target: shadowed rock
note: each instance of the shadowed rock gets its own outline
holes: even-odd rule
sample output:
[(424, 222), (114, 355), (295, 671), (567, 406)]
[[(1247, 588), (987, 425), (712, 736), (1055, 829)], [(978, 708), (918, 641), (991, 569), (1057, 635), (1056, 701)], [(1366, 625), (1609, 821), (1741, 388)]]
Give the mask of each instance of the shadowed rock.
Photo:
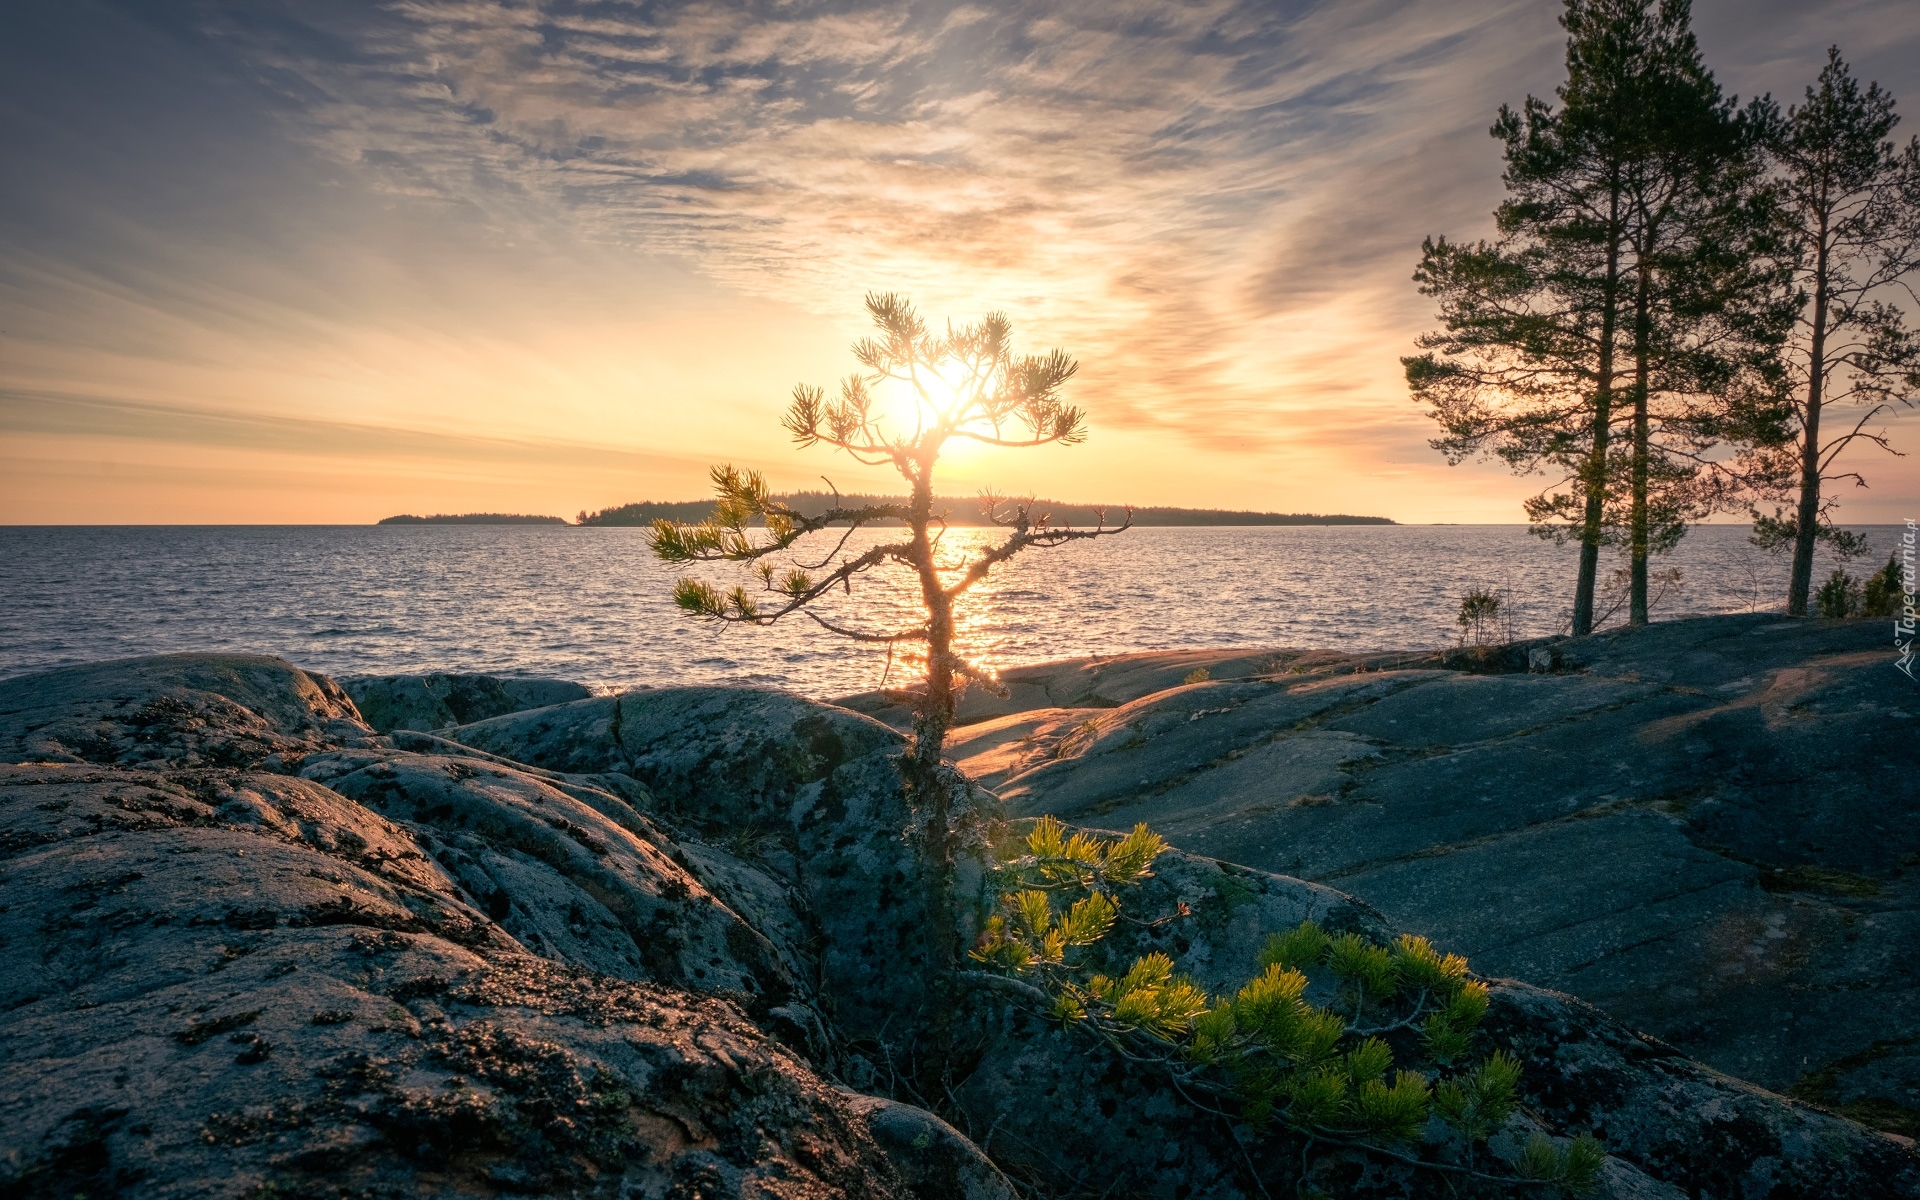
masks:
[[(875, 894), (914, 897), (913, 862), (895, 833), (907, 816), (891, 761), (901, 741), (872, 722), (778, 693), (745, 689), (656, 689), (506, 717), (448, 732), (449, 738), (558, 771), (627, 771), (645, 782), (665, 817), (716, 838), (725, 830), (753, 830), (762, 847), (757, 861), (802, 891), (823, 933), (824, 1003), (846, 1032), (870, 1038), (922, 1002), (899, 982), (918, 947), (910, 920), (890, 940), (869, 914)], [(1016, 1176), (1051, 1186), (1098, 1179), (1123, 1191), (1228, 1197), (1254, 1195), (1250, 1171), (1283, 1186), (1298, 1169), (1244, 1148), (1219, 1119), (1193, 1107), (1166, 1079), (1036, 1017), (1016, 1004), (989, 1007), (967, 1034), (967, 1068), (946, 1114)], [(1682, 1184), (1747, 1168), (1758, 1145), (1772, 1156), (1753, 1178), (1790, 1181), (1783, 1194), (1822, 1195), (1822, 1187), (1861, 1187), (1860, 1195), (1912, 1195), (1916, 1186), (1911, 1157), (1897, 1144), (1716, 1075), (1564, 998), (1512, 983), (1501, 990), (1562, 1032), (1534, 1039), (1535, 1048), (1588, 1039), (1611, 1055), (1653, 1054), (1676, 1091), (1648, 1085), (1604, 1097), (1586, 1090), (1597, 1063), (1565, 1068), (1546, 1050), (1531, 1051), (1528, 1096), (1580, 1093), (1584, 1106), (1534, 1126), (1568, 1137), (1604, 1113), (1623, 1130), (1667, 1129), (1676, 1142), (1698, 1139), (1687, 1163), (1649, 1147), (1657, 1171), (1623, 1155), (1609, 1168), (1611, 1195), (1662, 1195), (1660, 1178)], [(1227, 990), (1252, 975), (1265, 934), (1307, 918), (1384, 937), (1389, 927), (1376, 913), (1329, 888), (1190, 855), (1168, 854), (1126, 905), (1150, 926), (1125, 925), (1101, 947), (1115, 971), (1143, 952), (1161, 949), (1210, 990)], [(1179, 686), (1153, 697), (1150, 717), (1131, 727), (1127, 708), (1097, 711), (1083, 754), (1112, 756), (1109, 778), (1125, 781), (1141, 736), (1167, 738), (1160, 779), (1197, 776), (1233, 754), (1243, 739), (1280, 728), (1302, 732), (1366, 709), (1410, 687), (1461, 678), (1451, 672), (1428, 671), (1288, 678), (1292, 687), (1254, 681)], [(1341, 1196), (1425, 1196), (1432, 1179), (1355, 1154), (1330, 1153), (1315, 1170)], [(1723, 1090), (1728, 1104), (1762, 1096), (1761, 1119), (1736, 1137), (1714, 1125)], [(1337, 731), (1325, 744), (1334, 763), (1373, 752), (1357, 733)], [(1462, 723), (1496, 729), (1526, 705), (1483, 714), (1462, 710)], [(1120, 826), (1137, 815), (1119, 807), (1080, 816), (1096, 826)]]
[(946, 1122), (922, 1109), (874, 1096), (849, 1094), (850, 1105), (865, 1120), (869, 1132), (899, 1169), (917, 1200), (1014, 1200), (1017, 1194), (982, 1150)]
[(904, 831), (910, 820), (897, 766), (902, 737), (876, 721), (785, 693), (765, 689), (700, 687), (641, 690), (503, 717), (448, 731), (449, 739), (547, 769), (568, 772), (622, 771), (647, 787), (663, 819), (746, 858), (774, 876), (803, 900), (807, 920), (817, 933), (822, 1000), (847, 1032), (866, 1035), (924, 1007), (925, 897)]
[(348, 698), (331, 680), (265, 656), (176, 654), (67, 667), (0, 681), (0, 758), (17, 761), (83, 762), (126, 765), (161, 761), (184, 766), (249, 766), (280, 753), (296, 753), (370, 734)]
[[(1536, 1129), (1562, 1139), (1587, 1130), (1603, 1138), (1611, 1154), (1600, 1194), (1613, 1197), (1754, 1196), (1920, 1196), (1920, 1162), (1907, 1146), (1705, 1068), (1660, 1041), (1636, 1033), (1574, 998), (1514, 980), (1496, 980), (1480, 1052), (1498, 1046), (1522, 1061), (1523, 1112), (1494, 1143), (1509, 1155)], [(962, 1125), (1014, 1178), (1099, 1180), (1138, 1194), (1256, 1195), (1253, 1176), (1275, 1197), (1295, 1187), (1346, 1197), (1452, 1196), (1447, 1179), (1361, 1152), (1319, 1147), (1303, 1180), (1299, 1142), (1277, 1138), (1241, 1138), (1168, 1077), (1033, 1013), (1031, 1005), (997, 999), (973, 1029), (982, 1046), (973, 1070), (958, 1088)], [(1153, 877), (1121, 898), (1130, 915), (1097, 949), (1090, 967), (1116, 974), (1142, 954), (1159, 950), (1213, 994), (1228, 991), (1259, 972), (1258, 952), (1267, 934), (1311, 918), (1334, 933), (1352, 930), (1382, 941), (1394, 932), (1378, 914), (1334, 889), (1191, 855), (1168, 853), (1155, 862)], [(1335, 998), (1316, 984), (1308, 999), (1325, 1005)]]
[[(422, 829), (421, 845), (502, 928), (541, 955), (620, 977), (695, 987), (778, 1004), (791, 998), (793, 973), (803, 968), (794, 952), (783, 955), (759, 929), (743, 920), (673, 856), (687, 857), (655, 827), (621, 800), (576, 786), (570, 795), (547, 781), (508, 767), (457, 758), (375, 751), (345, 751), (309, 757), (301, 774), (374, 811)], [(799, 939), (791, 914), (775, 914), (784, 898), (777, 891), (759, 904), (759, 926), (773, 930), (790, 946)], [(755, 890), (735, 871), (733, 892), (752, 896)]]
[(581, 684), (557, 679), (501, 677), (479, 674), (432, 674), (342, 677), (338, 683), (354, 702), (364, 720), (381, 734), (397, 730), (434, 731), (510, 713), (588, 698), (592, 693)]
[(504, 1191), (655, 1195), (750, 1189), (754, 1178), (810, 1196), (909, 1194), (845, 1101), (727, 1003), (610, 978), (532, 956), (460, 896), (458, 884), (415, 848), (409, 831), (300, 779), (160, 780), (149, 774), (64, 764), (0, 768), (0, 824), (8, 846), (0, 934), (21, 968), (6, 973), (5, 1096), (0, 1096), (1, 1180), (10, 1195), (246, 1196), (339, 1194), (340, 1189), (470, 1196)]
[[(778, 907), (712, 848), (670, 845), (621, 799), (573, 780), (491, 764), (473, 752), (442, 758), (386, 750), (357, 723), (328, 710), (331, 686), (275, 661), (178, 657), (0, 683), (0, 708), (17, 719), (12, 766), (0, 766), (0, 941), (17, 960), (0, 981), (8, 1022), (0, 1043), (0, 1192), (10, 1196), (500, 1195), (914, 1195), (846, 1098), (728, 1001), (593, 971), (617, 937), (559, 936), (574, 907), (540, 900), (590, 896), (611, 916), (683, 887), (683, 902), (640, 926), (670, 949), (663, 974), (688, 975), (706, 946), (721, 951), (721, 984), (780, 980), (785, 969), (765, 937), (731, 913), (691, 871)], [(210, 748), (238, 744), (270, 767), (301, 766), (386, 804), (394, 820), (309, 778), (207, 765)], [(469, 868), (511, 876), (537, 957), (494, 918)], [(59, 743), (141, 763), (141, 770), (49, 761), (46, 711), (70, 730), (106, 729), (99, 740)], [(183, 737), (138, 738), (145, 725), (122, 718), (156, 694), (179, 699), (197, 715)], [(806, 1006), (792, 1000), (763, 1015), (764, 1028), (804, 1039)], [(212, 691), (225, 677), (259, 712)]]

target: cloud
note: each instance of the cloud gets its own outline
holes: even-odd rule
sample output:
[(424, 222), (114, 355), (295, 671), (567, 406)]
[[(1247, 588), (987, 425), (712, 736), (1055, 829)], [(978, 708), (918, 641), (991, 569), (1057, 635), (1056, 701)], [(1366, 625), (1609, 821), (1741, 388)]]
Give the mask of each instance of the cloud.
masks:
[(0, 390), (0, 433), (30, 437), (80, 438), (207, 447), (320, 458), (423, 460), (534, 469), (543, 467), (590, 471), (625, 471), (633, 474), (704, 471), (706, 464), (676, 456), (613, 448), (578, 440), (482, 437), (449, 430), (416, 429), (237, 412), (67, 394)]
[[(116, 428), (158, 429), (176, 417), (84, 407), (93, 401), (172, 405), (182, 429), (219, 441), (241, 435), (193, 414), (242, 411), (400, 432), (448, 426), (507, 446), (542, 442), (660, 447), (678, 480), (712, 453), (785, 454), (772, 414), (795, 377), (828, 383), (862, 324), (858, 298), (869, 288), (907, 291), (935, 318), (1007, 309), (1028, 345), (1065, 347), (1084, 362), (1075, 399), (1091, 408), (1097, 439), (1059, 464), (1094, 491), (1162, 500), (1303, 508), (1382, 464), (1437, 463), (1396, 361), (1432, 316), (1409, 277), (1423, 235), (1477, 236), (1499, 196), (1497, 149), (1485, 130), (1497, 105), (1551, 92), (1561, 73), (1556, 0), (1063, 0), (962, 5), (854, 0), (393, 0), (203, 0), (163, 7), (126, 0), (72, 0), (25, 14), (0, 44), (0, 109), (19, 168), (0, 195), (0, 385)], [(1707, 57), (1730, 86), (1792, 98), (1833, 36), (1913, 109), (1920, 101), (1920, 10), (1896, 0), (1696, 0)], [(1497, 473), (1457, 484), (1484, 513), (1512, 513), (1526, 480), (1496, 493)]]
[(1202, 444), (1259, 444), (1286, 435), (1297, 411), (1353, 397), (1337, 371), (1301, 370), (1302, 360), (1346, 337), (1338, 322), (1377, 325), (1408, 310), (1406, 277), (1427, 217), (1490, 208), (1491, 154), (1463, 155), (1462, 129), (1479, 136), (1491, 107), (1477, 94), (1480, 63), (1550, 53), (1555, 30), (1538, 3), (1091, 3), (943, 10), (939, 6), (529, 4), (413, 0), (364, 33), (358, 54), (344, 63), (272, 50), (271, 65), (325, 99), (303, 107), (304, 135), (337, 161), (369, 173), (394, 195), (476, 207), (502, 226), (563, 224), (585, 238), (681, 256), (724, 283), (844, 319), (867, 288), (904, 289), (935, 315), (1012, 309), (1024, 331), (1082, 356), (1086, 395), (1103, 423), (1174, 430)]

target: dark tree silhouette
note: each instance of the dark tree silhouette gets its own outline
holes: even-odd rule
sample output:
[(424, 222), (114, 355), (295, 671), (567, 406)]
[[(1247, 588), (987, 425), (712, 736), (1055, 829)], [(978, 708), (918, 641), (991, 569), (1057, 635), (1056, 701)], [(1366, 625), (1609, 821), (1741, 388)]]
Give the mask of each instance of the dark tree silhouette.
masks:
[[(1920, 137), (1898, 150), (1888, 137), (1898, 122), (1893, 97), (1872, 83), (1863, 92), (1834, 46), (1817, 82), (1772, 130), (1773, 152), (1779, 168), (1779, 216), (1792, 239), (1798, 318), (1785, 362), (1792, 376), (1793, 443), (1776, 465), (1798, 500), (1792, 516), (1756, 517), (1756, 541), (1763, 546), (1791, 545), (1793, 554), (1788, 593), (1789, 614), (1807, 614), (1816, 541), (1829, 541), (1846, 556), (1865, 548), (1831, 525), (1832, 499), (1823, 486), (1846, 478), (1865, 486), (1858, 471), (1836, 472), (1835, 463), (1855, 441), (1864, 440), (1896, 454), (1884, 434), (1867, 426), (1895, 406), (1912, 406), (1920, 395), (1920, 337), (1906, 327), (1903, 312), (1889, 301), (1896, 290), (1915, 296), (1909, 279), (1920, 267)], [(1851, 405), (1858, 413), (1837, 437), (1822, 432), (1823, 416), (1834, 405)]]
[[(845, 378), (836, 397), (805, 383), (796, 387), (783, 423), (802, 448), (824, 443), (867, 465), (893, 465), (910, 488), (906, 502), (832, 508), (809, 516), (773, 499), (760, 475), (724, 466), (712, 471), (718, 499), (712, 517), (698, 525), (656, 520), (651, 544), (658, 557), (673, 563), (726, 562), (754, 565), (760, 586), (757, 594), (740, 585), (725, 590), (691, 576), (678, 581), (673, 598), (682, 609), (710, 621), (762, 625), (802, 612), (832, 634), (869, 643), (920, 648), (925, 675), (902, 693), (914, 712), (903, 777), (916, 817), (915, 835), (927, 874), (936, 967), (950, 972), (959, 959), (952, 893), (957, 835), (968, 793), (966, 781), (941, 761), (959, 693), (971, 682), (998, 688), (997, 680), (953, 652), (955, 603), (999, 565), (1023, 551), (1119, 533), (1131, 523), (1087, 529), (1057, 528), (1028, 504), (985, 499), (986, 514), (1005, 536), (971, 556), (941, 557), (945, 519), (934, 507), (934, 471), (943, 449), (957, 438), (1006, 448), (1078, 443), (1085, 439), (1085, 414), (1061, 397), (1078, 364), (1059, 349), (1038, 357), (1015, 354), (1008, 317), (995, 312), (978, 323), (934, 333), (903, 296), (869, 293), (865, 302), (879, 335), (852, 346), (864, 372)], [(858, 576), (891, 566), (911, 571), (919, 590), (924, 619), (906, 629), (858, 629), (808, 610), (810, 605), (837, 589), (850, 592)], [(873, 390), (890, 380), (912, 390), (912, 429), (889, 429)], [(855, 529), (904, 523), (903, 536), (854, 554), (846, 550)], [(804, 540), (825, 533), (838, 541), (810, 566), (788, 555)]]
[(1647, 619), (1646, 559), (1678, 542), (1688, 521), (1730, 500), (1713, 449), (1764, 424), (1750, 416), (1781, 317), (1765, 301), (1773, 277), (1754, 267), (1760, 212), (1753, 190), (1759, 113), (1737, 114), (1699, 58), (1684, 0), (1569, 0), (1561, 22), (1567, 30), (1567, 80), (1558, 91), (1559, 107), (1530, 96), (1519, 112), (1503, 106), (1491, 133), (1504, 144), (1506, 200), (1496, 212), (1498, 239), (1473, 245), (1429, 238), (1415, 279), (1439, 302), (1444, 329), (1419, 339), (1424, 354), (1404, 360), (1410, 386), (1445, 431), (1433, 444), (1455, 462), (1488, 452), (1521, 473), (1548, 471), (1558, 477), (1526, 506), (1538, 533), (1581, 545), (1572, 616), (1576, 635), (1592, 630), (1600, 546), (1619, 541), (1629, 548), (1633, 622)]

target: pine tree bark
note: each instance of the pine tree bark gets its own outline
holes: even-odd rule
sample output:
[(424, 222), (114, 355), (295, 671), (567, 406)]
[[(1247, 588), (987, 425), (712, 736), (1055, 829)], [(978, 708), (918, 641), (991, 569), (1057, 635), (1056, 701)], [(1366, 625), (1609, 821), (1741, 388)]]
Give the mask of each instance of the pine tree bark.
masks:
[(1637, 266), (1635, 308), (1633, 421), (1631, 458), (1630, 559), (1630, 626), (1645, 626), (1649, 619), (1648, 590), (1649, 517), (1648, 505), (1651, 306), (1651, 267), (1642, 260)]
[(1824, 202), (1820, 211), (1816, 255), (1814, 309), (1811, 323), (1808, 372), (1808, 388), (1802, 429), (1800, 494), (1788, 599), (1788, 615), (1805, 616), (1808, 612), (1813, 558), (1818, 530), (1821, 472), (1819, 430), (1824, 391), (1826, 335), (1829, 311), (1829, 257), (1828, 216)]
[(1607, 459), (1612, 421), (1614, 361), (1619, 299), (1620, 217), (1620, 185), (1615, 179), (1611, 187), (1606, 272), (1602, 287), (1601, 330), (1591, 434), (1592, 446), (1582, 481), (1586, 491), (1581, 533), (1581, 543), (1571, 632), (1578, 637), (1592, 632), (1599, 552), (1602, 537), (1607, 476)]

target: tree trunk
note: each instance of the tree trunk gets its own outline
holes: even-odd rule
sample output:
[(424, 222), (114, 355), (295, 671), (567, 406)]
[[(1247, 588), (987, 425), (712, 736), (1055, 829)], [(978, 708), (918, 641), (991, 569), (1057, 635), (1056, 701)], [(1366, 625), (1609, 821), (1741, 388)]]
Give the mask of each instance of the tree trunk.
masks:
[(1630, 553), (1630, 626), (1645, 626), (1649, 621), (1648, 588), (1649, 519), (1648, 501), (1651, 304), (1651, 267), (1643, 261), (1638, 263), (1635, 308), (1635, 374), (1631, 469)]
[(1606, 275), (1603, 283), (1600, 343), (1592, 429), (1592, 447), (1584, 473), (1585, 505), (1581, 530), (1581, 544), (1571, 633), (1581, 637), (1592, 632), (1598, 559), (1603, 527), (1607, 469), (1606, 458), (1612, 421), (1614, 345), (1617, 322), (1619, 266), (1619, 188), (1615, 185), (1611, 199)]
[(1573, 636), (1584, 636), (1592, 632), (1599, 548), (1599, 532), (1603, 509), (1604, 473), (1605, 469), (1606, 419), (1604, 415), (1596, 415), (1595, 451), (1588, 467), (1601, 475), (1603, 487), (1600, 491), (1589, 490), (1584, 514), (1572, 627)]
[(1824, 357), (1829, 305), (1829, 245), (1827, 213), (1823, 210), (1820, 215), (1814, 285), (1814, 308), (1810, 336), (1808, 392), (1803, 420), (1801, 455), (1801, 484), (1788, 601), (1788, 615), (1805, 616), (1808, 611), (1813, 559), (1818, 530), (1821, 475), (1819, 431), (1824, 383)]
[[(953, 895), (955, 870), (950, 792), (941, 770), (945, 739), (954, 719), (953, 637), (952, 603), (939, 578), (929, 531), (932, 501), (930, 461), (919, 471), (914, 484), (911, 514), (916, 564), (929, 621), (927, 691), (913, 719), (912, 742), (902, 768), (910, 800), (921, 822), (922, 862), (926, 872), (930, 965), (937, 978), (949, 975), (958, 962), (957, 926)], [(947, 985), (939, 983), (935, 992), (942, 992)]]

